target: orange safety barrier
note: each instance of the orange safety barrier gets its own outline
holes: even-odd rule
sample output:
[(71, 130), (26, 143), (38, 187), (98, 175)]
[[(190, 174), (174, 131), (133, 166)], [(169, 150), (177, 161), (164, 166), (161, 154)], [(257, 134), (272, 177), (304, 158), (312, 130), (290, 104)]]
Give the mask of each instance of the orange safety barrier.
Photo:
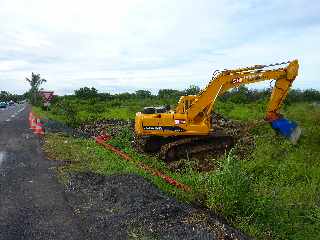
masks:
[(34, 131), (36, 128), (36, 117), (34, 116), (32, 116), (31, 120), (30, 129), (32, 129)]
[(31, 112), (29, 112), (29, 116), (28, 120), (29, 118), (29, 123), (30, 123), (33, 117), (33, 113)]
[(29, 121), (30, 129), (33, 130), (34, 133), (40, 136), (43, 136), (45, 132), (44, 131), (43, 123), (41, 122), (40, 118), (36, 117), (31, 111), (29, 114)]
[(41, 123), (41, 121), (38, 117), (36, 127), (34, 133), (38, 135), (44, 135), (44, 132), (43, 123)]
[[(158, 176), (171, 185), (172, 185), (182, 190), (187, 192), (191, 191), (191, 190), (190, 186), (184, 184), (179, 182), (172, 178), (157, 170), (156, 170), (145, 164), (140, 162), (141, 163), (136, 163), (138, 166), (148, 172), (154, 176)], [(132, 161), (132, 158), (127, 154), (121, 150), (105, 142), (111, 139), (111, 135), (102, 135), (95, 138), (96, 142), (97, 143), (108, 149), (112, 151), (123, 158), (124, 159), (128, 161)]]

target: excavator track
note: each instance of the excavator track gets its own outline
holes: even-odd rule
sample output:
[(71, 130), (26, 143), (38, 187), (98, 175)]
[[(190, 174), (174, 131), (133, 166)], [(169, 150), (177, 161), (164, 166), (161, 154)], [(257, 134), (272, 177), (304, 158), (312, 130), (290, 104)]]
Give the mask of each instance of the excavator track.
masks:
[(231, 148), (235, 144), (235, 140), (232, 136), (212, 135), (207, 136), (191, 137), (184, 138), (162, 145), (161, 149), (159, 154), (162, 159), (168, 162), (178, 159), (184, 158), (188, 158), (197, 154), (208, 152), (214, 152), (218, 154), (223, 153)]

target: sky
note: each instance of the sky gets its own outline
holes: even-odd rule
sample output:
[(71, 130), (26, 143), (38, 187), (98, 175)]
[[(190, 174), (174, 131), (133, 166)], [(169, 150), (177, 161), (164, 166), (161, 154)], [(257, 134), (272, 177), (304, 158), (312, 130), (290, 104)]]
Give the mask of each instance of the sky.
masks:
[[(320, 82), (318, 70), (320, 66), (320, 0), (271, 0), (267, 1), (253, 0), (119, 0), (110, 1), (106, 0), (0, 0), (0, 90), (22, 94), (30, 88), (25, 80), (33, 72), (40, 73), (47, 81), (43, 88), (59, 94), (71, 94), (74, 90), (85, 86), (94, 87), (101, 92), (120, 92), (144, 89), (154, 92), (163, 88), (184, 89), (191, 85), (205, 86), (216, 69), (234, 68), (259, 64), (267, 64), (298, 59), (300, 64), (299, 75), (293, 85), (294, 88), (304, 89), (311, 88), (320, 90)], [(268, 87), (270, 83), (261, 83), (252, 87), (259, 88)]]

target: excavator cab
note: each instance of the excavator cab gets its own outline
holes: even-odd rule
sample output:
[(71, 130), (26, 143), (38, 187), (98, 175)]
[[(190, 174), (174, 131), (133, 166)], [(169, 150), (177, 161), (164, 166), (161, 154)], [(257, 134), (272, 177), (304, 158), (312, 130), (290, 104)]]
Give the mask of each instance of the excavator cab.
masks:
[(143, 114), (149, 114), (164, 113), (168, 112), (170, 109), (170, 105), (163, 105), (165, 106), (151, 107), (144, 107), (143, 112)]

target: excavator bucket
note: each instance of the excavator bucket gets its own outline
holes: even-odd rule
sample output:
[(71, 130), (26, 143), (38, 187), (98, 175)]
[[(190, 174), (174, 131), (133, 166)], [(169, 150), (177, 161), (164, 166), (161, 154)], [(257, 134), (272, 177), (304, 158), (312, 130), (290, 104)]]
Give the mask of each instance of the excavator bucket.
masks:
[(294, 144), (296, 144), (300, 137), (301, 133), (301, 129), (296, 123), (285, 118), (281, 118), (271, 122), (271, 127), (283, 136), (287, 138)]

